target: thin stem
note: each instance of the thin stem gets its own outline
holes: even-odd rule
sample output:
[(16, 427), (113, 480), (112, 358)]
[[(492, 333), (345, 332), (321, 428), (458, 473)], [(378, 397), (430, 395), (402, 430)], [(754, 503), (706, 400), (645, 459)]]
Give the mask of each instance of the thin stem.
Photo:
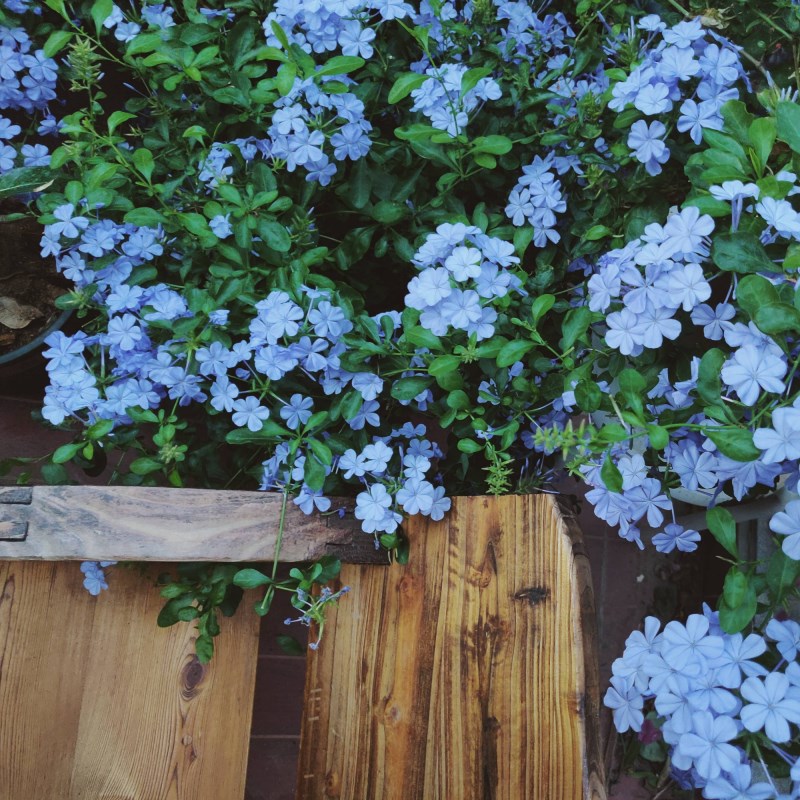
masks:
[(271, 578), (275, 580), (277, 572), (279, 558), (282, 545), (282, 541), (285, 525), (285, 519), (288, 500), (288, 489), (284, 486), (282, 497), (279, 525), (278, 536), (276, 541), (275, 554), (273, 561)]

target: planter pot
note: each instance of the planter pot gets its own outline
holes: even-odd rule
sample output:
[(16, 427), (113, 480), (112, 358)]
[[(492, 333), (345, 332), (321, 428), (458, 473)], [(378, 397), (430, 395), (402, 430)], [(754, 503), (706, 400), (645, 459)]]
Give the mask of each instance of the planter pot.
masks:
[[(440, 523), (416, 515), (406, 523), (410, 562), (389, 564), (351, 515), (307, 516), (290, 503), (279, 559), (292, 564), (331, 553), (345, 562), (338, 580), (352, 590), (330, 613), (321, 646), (308, 654), (296, 800), (400, 798), (407, 800), (509, 798), (516, 800), (605, 800), (592, 587), (588, 561), (576, 523), (551, 494), (522, 496), (453, 498), (452, 511)], [(107, 596), (92, 599), (80, 588), (77, 567), (59, 560), (112, 560), (269, 562), (275, 555), (281, 500), (277, 493), (131, 487), (0, 487), (0, 648), (6, 655), (0, 679), (0, 697), (15, 700), (0, 706), (0, 739), (16, 746), (0, 748), (1, 798), (56, 797), (133, 797), (154, 800), (242, 799), (258, 648), (258, 618), (246, 610), (260, 595), (247, 597), (233, 620), (225, 620), (213, 662), (204, 667), (193, 656), (193, 627), (157, 628), (156, 619), (163, 600), (135, 570), (117, 570)], [(58, 655), (58, 680), (52, 680), (52, 653)], [(337, 499), (338, 508), (352, 509), (352, 499)]]
[(53, 259), (42, 259), (39, 255), (39, 241), (42, 227), (29, 216), (18, 219), (5, 219), (0, 222), (0, 378), (3, 382), (42, 369), (44, 363), (38, 353), (46, 337), (62, 327), (70, 317), (71, 312), (58, 309), (54, 302), (68, 287), (67, 282), (57, 273)]

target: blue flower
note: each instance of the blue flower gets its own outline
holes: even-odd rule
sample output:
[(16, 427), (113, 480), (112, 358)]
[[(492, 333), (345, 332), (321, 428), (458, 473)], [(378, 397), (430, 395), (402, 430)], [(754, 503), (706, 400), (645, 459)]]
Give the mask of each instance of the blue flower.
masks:
[(220, 239), (224, 239), (230, 236), (233, 232), (233, 228), (229, 220), (230, 214), (219, 214), (212, 218), (209, 223), (209, 227), (213, 234)]
[(624, 678), (616, 676), (611, 678), (611, 685), (604, 698), (604, 704), (613, 710), (614, 723), (618, 732), (623, 733), (629, 730), (640, 731), (644, 720), (642, 711), (643, 705), (643, 697), (635, 687), (630, 686)]
[(285, 420), (287, 425), (290, 429), (295, 430), (306, 423), (312, 415), (313, 400), (298, 393), (294, 393), (286, 404), (282, 406), (279, 413), (281, 418)]
[(738, 748), (727, 743), (738, 736), (738, 729), (733, 720), (727, 716), (714, 717), (710, 711), (700, 711), (692, 714), (692, 730), (681, 736), (678, 745), (678, 751), (681, 756), (691, 759), (700, 776), (707, 780), (713, 780), (723, 772), (731, 772), (740, 762), (740, 752)]
[(681, 552), (692, 552), (696, 550), (701, 537), (698, 531), (690, 529), (684, 529), (681, 525), (674, 523), (666, 525), (663, 532), (656, 535), (652, 538), (653, 543), (658, 551), (664, 553), (669, 553), (676, 549)]
[(254, 432), (261, 430), (264, 421), (269, 418), (270, 413), (268, 408), (261, 405), (257, 397), (251, 395), (242, 399), (238, 399), (233, 402), (233, 411), (232, 420), (235, 425), (239, 427), (245, 427)]
[(732, 358), (722, 367), (721, 378), (726, 385), (734, 390), (745, 405), (752, 406), (756, 403), (762, 390), (775, 393), (782, 393), (785, 387), (782, 379), (788, 367), (783, 359), (770, 353), (764, 353), (752, 345), (745, 345), (734, 352)]
[(668, 161), (670, 153), (661, 137), (665, 136), (666, 128), (661, 122), (655, 121), (648, 126), (643, 120), (638, 120), (631, 127), (627, 141), (628, 146), (634, 151), (634, 155), (637, 160), (644, 164), (648, 174), (654, 176), (659, 174), (662, 170), (661, 165)]
[(792, 500), (785, 506), (784, 510), (773, 515), (770, 521), (769, 526), (772, 531), (786, 537), (782, 543), (782, 548), (786, 555), (795, 560), (800, 560), (800, 500)]
[(754, 733), (763, 729), (770, 740), (774, 742), (787, 742), (791, 737), (788, 722), (800, 723), (800, 700), (788, 695), (790, 691), (789, 679), (784, 674), (775, 672), (763, 678), (753, 677), (748, 678), (742, 683), (741, 690), (742, 697), (747, 701), (739, 714), (746, 729)]

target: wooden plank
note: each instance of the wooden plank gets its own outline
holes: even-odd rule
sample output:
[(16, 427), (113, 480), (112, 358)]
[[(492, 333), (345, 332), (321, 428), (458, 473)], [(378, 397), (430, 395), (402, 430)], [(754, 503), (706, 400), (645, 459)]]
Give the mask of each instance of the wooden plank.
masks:
[[(274, 557), (282, 497), (276, 493), (130, 487), (76, 486), (36, 487), (19, 492), (0, 491), (0, 559), (55, 560), (209, 561), (226, 562), (271, 561)], [(279, 560), (287, 562), (309, 561), (331, 553), (351, 563), (388, 563), (385, 552), (375, 551), (373, 538), (364, 534), (350, 512), (341, 519), (337, 511), (352, 508), (352, 500), (334, 500), (330, 514), (306, 515), (290, 501)]]
[(324, 640), (318, 652), (309, 655), (297, 798), (353, 800), (574, 800), (606, 797), (599, 743), (598, 691), (592, 595), (588, 563), (576, 527), (560, 513), (553, 497), (456, 498), (452, 512), (439, 524), (415, 518), (409, 521), (410, 561), (381, 571), (352, 565), (342, 569), (341, 581), (352, 588), (326, 627)]
[(194, 627), (184, 624), (160, 630), (155, 621), (162, 600), (137, 571), (117, 569), (109, 577), (111, 593), (95, 599), (83, 590), (77, 565), (0, 561), (0, 800), (55, 798), (62, 800), (198, 800), (243, 797), (260, 623), (254, 614), (242, 613), (224, 621), (212, 664), (201, 666), (193, 655)]

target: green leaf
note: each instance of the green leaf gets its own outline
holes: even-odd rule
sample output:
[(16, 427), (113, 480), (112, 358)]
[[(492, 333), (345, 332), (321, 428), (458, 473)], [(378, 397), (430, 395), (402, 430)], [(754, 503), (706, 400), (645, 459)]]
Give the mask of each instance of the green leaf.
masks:
[(602, 403), (602, 392), (595, 382), (588, 380), (580, 380), (575, 388), (575, 395), (576, 401), (582, 410), (590, 413), (599, 409)]
[(279, 24), (273, 19), (270, 24), (273, 34), (278, 40), (284, 49), (288, 50), (290, 46), (287, 35)]
[(162, 462), (151, 457), (144, 456), (136, 459), (131, 463), (129, 468), (131, 472), (137, 475), (145, 475), (162, 469), (163, 465)]
[(702, 431), (718, 448), (722, 454), (734, 460), (742, 462), (756, 461), (762, 453), (753, 443), (753, 431), (741, 428), (707, 427)]
[(795, 560), (786, 555), (782, 549), (777, 549), (771, 557), (765, 575), (767, 584), (774, 595), (779, 601), (790, 591), (794, 588), (800, 575), (800, 561)]
[(716, 199), (709, 195), (701, 195), (687, 199), (682, 205), (681, 208), (693, 207), (697, 208), (701, 213), (709, 215), (713, 217), (728, 217), (731, 212), (731, 207), (730, 203)]
[(736, 297), (738, 304), (752, 319), (759, 307), (771, 305), (780, 302), (779, 295), (774, 285), (761, 275), (747, 275), (739, 280), (736, 292)]
[(365, 62), (364, 59), (356, 56), (343, 56), (339, 55), (331, 58), (321, 67), (314, 72), (314, 78), (332, 75), (343, 75), (357, 70), (364, 66)]
[(587, 330), (591, 321), (592, 314), (588, 307), (584, 306), (568, 310), (562, 323), (562, 338), (559, 345), (563, 353), (568, 351), (574, 344)]
[(91, 16), (95, 26), (95, 30), (99, 33), (104, 21), (109, 17), (113, 10), (113, 0), (95, 0), (91, 9)]
[(446, 399), (447, 406), (453, 409), (462, 410), (470, 407), (471, 404), (468, 395), (462, 390), (458, 389), (449, 393)]
[(752, 622), (757, 610), (757, 596), (752, 584), (748, 583), (741, 602), (737, 607), (730, 607), (723, 597), (719, 607), (719, 617), (720, 625), (725, 633), (732, 634), (741, 632)]
[(473, 152), (486, 153), (493, 155), (504, 155), (511, 151), (513, 143), (508, 137), (499, 135), (491, 135), (489, 136), (480, 136), (475, 138), (472, 142), (472, 148)]
[(305, 442), (320, 462), (326, 466), (331, 466), (333, 459), (333, 455), (329, 447), (317, 439), (311, 438)]
[(728, 572), (724, 580), (723, 597), (724, 602), (731, 608), (736, 608), (744, 602), (748, 591), (749, 582), (746, 574), (742, 572), (736, 567), (732, 567)]
[(207, 664), (212, 660), (214, 652), (214, 645), (213, 638), (209, 635), (204, 634), (197, 637), (195, 644), (195, 648), (198, 661), (202, 664)]
[(169, 600), (161, 610), (157, 618), (157, 623), (158, 627), (168, 627), (180, 621), (180, 613), (183, 609), (191, 607), (194, 602), (194, 598), (190, 595), (184, 595)]
[(777, 302), (757, 308), (753, 318), (755, 323), (762, 332), (769, 334), (779, 334), (789, 331), (800, 331), (800, 311), (793, 306), (785, 303)]
[(470, 68), (462, 77), (460, 88), (460, 96), (463, 97), (476, 86), (481, 79), (491, 74), (492, 70), (490, 67)]
[(63, 445), (56, 449), (51, 459), (54, 464), (62, 464), (71, 460), (84, 446), (85, 442), (77, 442)]
[(596, 241), (611, 235), (612, 233), (611, 229), (604, 225), (594, 225), (586, 231), (582, 238), (586, 241)]
[(325, 466), (316, 458), (310, 454), (306, 456), (304, 467), (304, 483), (313, 491), (318, 491), (322, 489), (324, 485), (326, 476)]
[(782, 101), (777, 104), (777, 112), (776, 116), (777, 124), (777, 134), (778, 138), (785, 142), (794, 152), (800, 154), (800, 107), (796, 102), (786, 101)]
[(0, 199), (43, 190), (53, 183), (54, 173), (47, 167), (22, 167), (9, 170), (0, 176)]
[(248, 444), (265, 444), (279, 438), (290, 437), (291, 435), (287, 429), (271, 419), (263, 420), (262, 428), (258, 431), (251, 431), (246, 428), (237, 428), (229, 432), (226, 436), (226, 442), (233, 445)]
[(292, 63), (282, 63), (278, 69), (276, 77), (276, 85), (281, 96), (287, 96), (292, 89), (297, 73), (297, 67)]
[(145, 207), (140, 208), (135, 208), (125, 214), (124, 221), (134, 225), (154, 228), (165, 222), (165, 218), (162, 213), (153, 208)]
[(743, 231), (724, 233), (716, 235), (713, 242), (711, 255), (714, 262), (720, 269), (740, 273), (752, 273), (766, 271), (774, 272), (779, 270), (768, 256), (762, 244), (754, 233)]
[(764, 117), (754, 120), (749, 129), (749, 137), (756, 155), (762, 168), (766, 166), (773, 148), (776, 137), (776, 119), (769, 117)]
[(727, 357), (723, 351), (717, 348), (712, 348), (703, 355), (699, 364), (697, 391), (701, 398), (707, 403), (713, 405), (718, 402), (721, 394), (720, 371)]
[(529, 340), (520, 339), (516, 339), (510, 341), (503, 346), (496, 357), (496, 363), (500, 368), (508, 367), (522, 359), (525, 354), (535, 347), (535, 343)]
[(648, 425), (646, 429), (651, 447), (657, 450), (662, 450), (666, 448), (669, 442), (669, 433), (668, 429), (658, 425)]
[(291, 239), (285, 227), (276, 221), (268, 219), (259, 219), (257, 227), (260, 236), (269, 247), (278, 252), (288, 252), (291, 248)]
[(484, 449), (482, 445), (472, 439), (460, 438), (457, 443), (457, 449), (461, 452), (469, 454), (476, 454)]
[(458, 356), (452, 355), (444, 355), (436, 357), (432, 360), (428, 368), (429, 374), (438, 379), (440, 377), (449, 373), (456, 371), (460, 368), (462, 361)]
[(94, 441), (101, 439), (113, 430), (114, 426), (113, 421), (106, 419), (101, 419), (91, 425), (86, 431), (86, 437), (91, 440)]
[(251, 589), (271, 583), (273, 580), (258, 570), (250, 568), (246, 568), (238, 571), (233, 579), (234, 584), (243, 589)]
[(441, 350), (443, 346), (440, 338), (427, 329), (420, 326), (415, 326), (405, 330), (403, 338), (411, 344), (421, 347), (425, 347), (431, 350)]
[(731, 513), (725, 508), (717, 506), (707, 510), (706, 515), (706, 522), (708, 529), (724, 549), (734, 557), (738, 559), (738, 552), (736, 532), (736, 523)]
[(415, 376), (398, 379), (392, 386), (391, 391), (391, 396), (395, 399), (402, 401), (408, 401), (412, 400), (429, 387), (433, 381), (430, 377)]
[(600, 474), (602, 480), (608, 490), (615, 493), (621, 493), (623, 489), (623, 480), (619, 469), (613, 462), (609, 456), (606, 456)]
[[(749, 129), (754, 119), (753, 115), (748, 112), (744, 103), (737, 100), (733, 100), (726, 103), (722, 108), (722, 114), (725, 124), (725, 130), (733, 135), (736, 140), (741, 144), (745, 146), (749, 144)], [(704, 133), (709, 130), (705, 128)]]
[(57, 30), (50, 34), (43, 47), (44, 54), (48, 58), (52, 58), (70, 41), (74, 34), (70, 31)]
[(352, 170), (351, 177), (349, 184), (351, 191), (346, 195), (355, 208), (360, 209), (364, 208), (369, 200), (372, 188), (372, 174), (367, 164), (367, 158), (361, 158), (356, 163)]
[(646, 388), (646, 381), (639, 371), (631, 368), (627, 368), (622, 371), (618, 377), (619, 392), (628, 400), (640, 400)]
[(151, 179), (155, 164), (152, 152), (145, 148), (140, 148), (134, 151), (132, 158), (133, 163), (136, 168), (148, 181)]
[(371, 208), (370, 214), (376, 221), (386, 225), (393, 225), (409, 215), (409, 208), (404, 204), (386, 200), (381, 200)]
[(531, 314), (534, 324), (538, 322), (548, 311), (550, 311), (555, 303), (555, 296), (551, 294), (544, 294), (539, 296), (533, 301), (531, 309)]
[(42, 478), (47, 485), (61, 485), (67, 483), (69, 479), (68, 473), (62, 465), (47, 463), (42, 463), (40, 467), (40, 471)]
[(115, 111), (108, 117), (107, 124), (109, 133), (113, 133), (119, 125), (128, 120), (137, 118), (135, 114), (122, 111)]
[(395, 104), (406, 97), (415, 89), (421, 86), (429, 77), (424, 74), (410, 72), (401, 74), (394, 82), (388, 96), (388, 104)]

